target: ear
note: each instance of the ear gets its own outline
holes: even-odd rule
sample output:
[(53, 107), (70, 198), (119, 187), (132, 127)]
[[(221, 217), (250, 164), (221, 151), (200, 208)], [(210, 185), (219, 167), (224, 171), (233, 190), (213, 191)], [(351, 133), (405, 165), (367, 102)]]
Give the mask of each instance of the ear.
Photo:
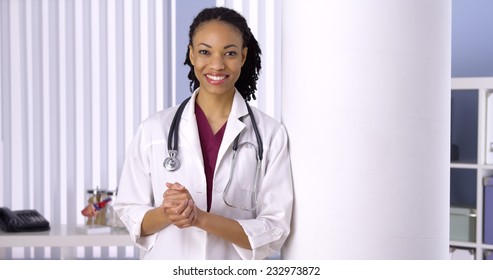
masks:
[(246, 47), (244, 47), (241, 52), (242, 56), (242, 60), (241, 65), (243, 66), (246, 60), (248, 52), (248, 48)]
[(194, 59), (193, 46), (191, 45), (189, 45), (189, 58), (191, 62), (191, 63), (194, 67)]

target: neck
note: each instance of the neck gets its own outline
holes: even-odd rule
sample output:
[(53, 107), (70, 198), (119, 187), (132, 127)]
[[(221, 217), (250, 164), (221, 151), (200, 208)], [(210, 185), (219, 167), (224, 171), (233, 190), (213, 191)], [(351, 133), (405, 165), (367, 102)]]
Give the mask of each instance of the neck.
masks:
[(213, 116), (224, 115), (229, 116), (231, 109), (234, 97), (234, 92), (230, 94), (218, 95), (208, 94), (204, 92), (199, 92), (196, 99), (196, 102), (201, 108), (208, 117)]
[(234, 97), (234, 93), (232, 94), (220, 95), (210, 95), (199, 92), (196, 99), (196, 102), (200, 107), (204, 113), (212, 129), (214, 134), (222, 127), (227, 120), (231, 111), (233, 101)]

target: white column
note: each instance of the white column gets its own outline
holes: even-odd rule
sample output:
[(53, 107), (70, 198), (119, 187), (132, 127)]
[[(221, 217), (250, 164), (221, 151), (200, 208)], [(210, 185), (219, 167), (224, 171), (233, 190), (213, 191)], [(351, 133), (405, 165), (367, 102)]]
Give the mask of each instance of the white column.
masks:
[(295, 205), (292, 233), (283, 251), (283, 259), (448, 259), (449, 230), (450, 74), (451, 0), (376, 0), (370, 1), (338, 0), (287, 0), (282, 2), (283, 43), (282, 56), (282, 120), (288, 129), (295, 186)]

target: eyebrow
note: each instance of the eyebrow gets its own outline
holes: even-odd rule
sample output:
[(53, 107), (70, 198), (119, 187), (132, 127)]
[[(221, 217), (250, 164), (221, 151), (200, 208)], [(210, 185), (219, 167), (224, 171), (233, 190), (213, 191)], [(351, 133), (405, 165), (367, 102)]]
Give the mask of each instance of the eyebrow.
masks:
[[(228, 45), (223, 48), (224, 49), (232, 48), (233, 47), (237, 48), (239, 47), (234, 44), (230, 44), (232, 45)], [(202, 45), (208, 48), (212, 48), (213, 47), (205, 43), (201, 43), (198, 45)]]

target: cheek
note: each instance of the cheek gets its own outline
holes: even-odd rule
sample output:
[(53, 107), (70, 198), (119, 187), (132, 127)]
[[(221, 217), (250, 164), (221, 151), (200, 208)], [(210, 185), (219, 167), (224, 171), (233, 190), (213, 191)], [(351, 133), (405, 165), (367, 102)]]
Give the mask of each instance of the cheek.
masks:
[(193, 67), (194, 73), (200, 73), (203, 68), (203, 65), (199, 62), (196, 60), (192, 63)]
[(199, 58), (197, 58), (192, 61), (192, 65), (195, 67), (193, 68), (197, 70), (201, 70), (207, 65), (207, 61), (203, 59)]
[(200, 69), (198, 69), (198, 68), (194, 66), (194, 73), (196, 77), (196, 78), (200, 80), (202, 76), (201, 73)]
[(239, 63), (235, 65), (235, 71), (239, 76), (242, 70), (242, 65), (241, 60)]
[(236, 72), (240, 72), (242, 68), (242, 61), (240, 59), (237, 59), (229, 61), (228, 65), (227, 65), (230, 70)]

